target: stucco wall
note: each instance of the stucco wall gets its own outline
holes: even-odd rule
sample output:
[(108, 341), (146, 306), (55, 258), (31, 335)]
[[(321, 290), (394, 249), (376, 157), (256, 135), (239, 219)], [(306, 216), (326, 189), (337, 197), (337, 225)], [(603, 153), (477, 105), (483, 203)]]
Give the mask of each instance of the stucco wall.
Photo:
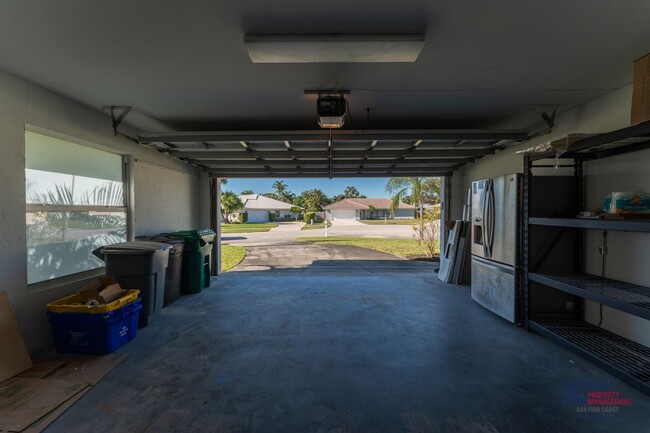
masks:
[[(25, 164), (24, 133), (26, 124), (91, 143), (100, 149), (119, 154), (132, 155), (141, 162), (147, 162), (155, 166), (146, 166), (139, 162), (135, 168), (136, 234), (179, 228), (194, 227), (200, 224), (199, 183), (198, 171), (194, 168), (124, 139), (113, 135), (109, 118), (102, 113), (0, 71), (0, 146), (2, 153), (0, 166), (0, 290), (6, 290), (14, 307), (22, 332), (31, 352), (42, 349), (51, 343), (51, 333), (44, 309), (46, 303), (75, 291), (82, 282), (38, 291), (27, 287), (26, 272), (25, 192)], [(181, 210), (169, 211), (160, 204), (174, 202)]]
[[(451, 215), (453, 220), (462, 217), (462, 206), (467, 196), (467, 191), (473, 180), (523, 171), (523, 157), (514, 153), (519, 150), (560, 137), (568, 133), (583, 132), (587, 133), (604, 132), (630, 125), (631, 90), (629, 86), (566, 112), (558, 114), (555, 127), (552, 134), (540, 137), (525, 144), (481, 159), (462, 168), (452, 179)], [(650, 192), (650, 150), (586, 163), (585, 168), (589, 209), (601, 207), (603, 198), (609, 192), (637, 186)], [(650, 234), (609, 232), (609, 242), (610, 252), (607, 269), (610, 277), (650, 287), (650, 272), (646, 266), (650, 261)], [(646, 345), (650, 347), (650, 322), (605, 307), (603, 327)], [(588, 232), (586, 263), (588, 272), (600, 274), (600, 257), (597, 246), (601, 244), (601, 232)], [(587, 320), (597, 324), (599, 317), (598, 304), (589, 302), (587, 308)]]
[[(162, 166), (138, 159), (135, 164), (135, 217), (136, 235), (153, 235), (163, 232), (199, 228), (200, 214), (200, 209), (197, 192), (199, 188), (200, 176), (196, 175), (190, 175), (177, 169)], [(205, 227), (210, 227), (208, 223)]]

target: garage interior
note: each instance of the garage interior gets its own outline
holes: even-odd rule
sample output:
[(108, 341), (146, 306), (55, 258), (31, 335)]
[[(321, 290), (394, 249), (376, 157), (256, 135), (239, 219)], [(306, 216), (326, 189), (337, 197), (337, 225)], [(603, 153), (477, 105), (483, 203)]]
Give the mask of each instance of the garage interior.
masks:
[[(124, 186), (124, 203), (99, 209), (126, 216), (124, 239), (207, 226), (217, 231), (211, 285), (199, 294), (181, 297), (118, 352), (130, 354), (118, 367), (46, 428), (46, 432), (176, 431), (181, 432), (466, 432), (470, 433), (647, 431), (650, 424), (650, 224), (647, 219), (576, 219), (576, 213), (601, 208), (607, 193), (650, 190), (650, 117), (630, 118), (638, 92), (650, 90), (637, 84), (633, 65), (650, 51), (649, 3), (645, 1), (506, 2), (353, 1), (318, 3), (290, 0), (275, 2), (59, 2), (13, 0), (0, 3), (0, 246), (0, 291), (6, 291), (30, 355), (51, 349), (54, 341), (44, 305), (73, 293), (102, 272), (37, 273), (28, 265), (29, 235), (26, 223), (39, 209), (26, 190), (26, 171), (41, 163), (100, 168), (117, 158), (119, 174), (101, 174)], [(219, 273), (221, 178), (443, 177), (442, 224), (462, 220), (472, 182), (517, 173), (521, 175), (517, 260), (521, 278), (514, 324), (473, 301), (470, 286), (442, 283), (429, 263), (403, 261), (382, 253), (310, 250), (313, 260), (304, 263), (289, 250), (277, 253), (276, 261), (293, 264), (280, 269)], [(320, 128), (316, 100), (325, 94), (345, 97), (345, 124), (338, 129)], [(580, 411), (581, 392), (615, 392), (631, 402), (600, 413)], [(58, 153), (54, 144), (38, 160), (30, 154), (30, 133), (100, 152)], [(555, 188), (535, 188), (537, 177), (566, 179)], [(607, 284), (592, 288), (585, 276), (606, 274)], [(522, 152), (552, 142), (562, 151)]]

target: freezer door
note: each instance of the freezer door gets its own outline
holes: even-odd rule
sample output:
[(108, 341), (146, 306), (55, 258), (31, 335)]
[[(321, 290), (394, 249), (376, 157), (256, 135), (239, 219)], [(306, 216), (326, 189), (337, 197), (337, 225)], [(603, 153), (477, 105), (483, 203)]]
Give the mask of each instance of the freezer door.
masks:
[(518, 279), (517, 269), (511, 266), (507, 266), (477, 257), (472, 256), (471, 279), (471, 295), (472, 299), (487, 309), (513, 323), (519, 323), (518, 304), (519, 300), (517, 279)]
[(484, 257), (507, 265), (518, 266), (518, 260), (517, 254), (518, 248), (518, 210), (520, 175), (514, 174), (492, 179), (486, 192), (484, 219), (483, 223), (484, 229), (484, 242), (488, 253)]

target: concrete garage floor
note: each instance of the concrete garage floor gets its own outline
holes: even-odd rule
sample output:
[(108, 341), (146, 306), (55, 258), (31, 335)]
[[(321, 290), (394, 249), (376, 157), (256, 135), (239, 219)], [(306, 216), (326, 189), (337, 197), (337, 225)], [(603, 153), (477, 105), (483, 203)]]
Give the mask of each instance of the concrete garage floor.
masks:
[[(182, 297), (123, 349), (131, 355), (46, 432), (162, 432), (403, 433), (644, 432), (650, 424), (650, 399), (547, 339), (510, 325), (471, 301), (468, 288), (438, 283), (429, 264), (404, 261), (384, 254), (337, 247), (305, 267), (226, 273), (200, 294)], [(619, 391), (634, 404), (609, 414), (578, 414), (573, 396), (588, 391)], [(317, 251), (282, 245), (282, 257), (316, 253)]]

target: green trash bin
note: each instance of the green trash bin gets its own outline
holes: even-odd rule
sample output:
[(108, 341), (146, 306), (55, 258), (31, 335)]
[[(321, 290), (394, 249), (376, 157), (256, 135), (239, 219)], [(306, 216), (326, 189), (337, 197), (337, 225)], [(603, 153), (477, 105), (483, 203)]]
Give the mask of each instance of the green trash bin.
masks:
[(161, 235), (184, 240), (185, 246), (183, 251), (182, 264), (181, 292), (185, 294), (192, 294), (201, 292), (202, 288), (209, 287), (211, 274), (211, 260), (212, 248), (216, 235), (214, 231), (210, 229), (200, 229), (196, 230), (188, 230), (162, 234)]

